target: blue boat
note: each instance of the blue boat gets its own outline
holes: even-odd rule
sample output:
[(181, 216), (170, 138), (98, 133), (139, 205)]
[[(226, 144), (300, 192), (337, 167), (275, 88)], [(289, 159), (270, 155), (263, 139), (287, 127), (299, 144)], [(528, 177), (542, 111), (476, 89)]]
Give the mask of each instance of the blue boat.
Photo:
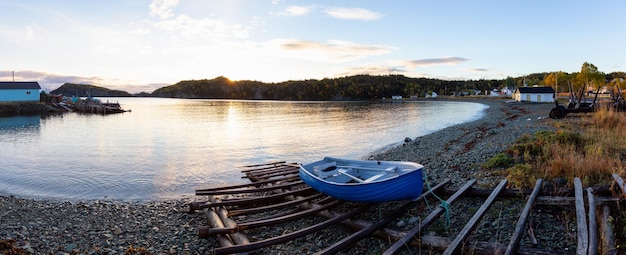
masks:
[(327, 157), (322, 160), (300, 165), (299, 175), (302, 180), (314, 189), (329, 196), (342, 200), (358, 202), (383, 202), (401, 200), (411, 200), (419, 197), (423, 189), (422, 165), (413, 162), (393, 161), (377, 161), (355, 160)]

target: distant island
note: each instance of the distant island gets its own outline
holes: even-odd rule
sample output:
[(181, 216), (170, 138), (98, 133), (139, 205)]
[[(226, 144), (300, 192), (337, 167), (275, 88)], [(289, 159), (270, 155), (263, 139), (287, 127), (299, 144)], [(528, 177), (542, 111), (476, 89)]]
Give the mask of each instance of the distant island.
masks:
[(134, 96), (129, 93), (125, 91), (117, 90), (113, 90), (106, 88), (92, 85), (80, 84), (69, 83), (65, 83), (60, 87), (52, 91), (51, 90), (51, 94), (60, 94), (70, 96), (74, 96), (85, 97), (89, 96), (112, 97), (127, 97)]

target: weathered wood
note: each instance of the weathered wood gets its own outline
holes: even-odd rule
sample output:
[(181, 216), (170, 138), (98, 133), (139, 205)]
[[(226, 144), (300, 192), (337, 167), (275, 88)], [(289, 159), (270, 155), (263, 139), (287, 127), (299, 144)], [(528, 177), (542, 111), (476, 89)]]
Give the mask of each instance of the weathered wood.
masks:
[(200, 227), (199, 230), (200, 237), (206, 237), (211, 235), (216, 234), (227, 232), (235, 232), (248, 229), (274, 225), (302, 218), (308, 216), (313, 215), (323, 210), (327, 210), (340, 204), (340, 201), (336, 200), (332, 202), (324, 205), (295, 213), (279, 217), (275, 217), (262, 220), (253, 221), (245, 222), (240, 223), (235, 226), (229, 227), (223, 229), (213, 228), (205, 226)]
[(274, 162), (271, 162), (259, 164), (255, 164), (251, 165), (240, 166), (240, 168), (249, 168), (265, 166), (271, 165), (275, 165), (282, 164), (286, 163), (286, 161), (278, 161)]
[(613, 230), (613, 225), (609, 222), (610, 212), (610, 207), (605, 205), (603, 208), (602, 218), (600, 227), (601, 229), (601, 254), (612, 255), (616, 255), (617, 251), (615, 247), (614, 235)]
[(495, 200), (499, 193), (505, 188), (507, 182), (506, 178), (499, 183), (492, 193), (482, 205), (479, 209), (469, 221), (448, 247), (443, 253), (445, 255), (449, 255), (457, 253), (463, 241), (469, 236), (470, 232), (474, 229), (485, 214), (489, 208)]
[[(218, 208), (214, 208), (214, 209), (219, 217), (223, 223), (225, 227), (236, 227), (237, 223), (232, 219), (227, 216), (228, 212), (227, 211), (224, 207), (216, 207)], [(244, 235), (240, 233), (233, 233), (228, 235), (235, 245), (248, 244), (249, 242), (248, 238)], [(213, 197), (210, 197), (210, 201), (214, 203), (219, 203), (221, 199)]]
[(294, 200), (289, 201), (281, 203), (258, 207), (250, 208), (249, 209), (231, 210), (229, 212), (229, 216), (233, 216), (249, 214), (258, 213), (266, 211), (274, 210), (279, 209), (306, 202), (325, 196), (324, 194), (319, 193), (306, 197), (301, 197)]
[(198, 202), (194, 202), (190, 203), (190, 209), (191, 211), (218, 206), (230, 206), (241, 205), (258, 204), (267, 203), (279, 200), (281, 200), (285, 197), (290, 195), (305, 194), (310, 194), (315, 192), (312, 188), (308, 187), (302, 189), (270, 195), (261, 197), (245, 198), (233, 200), (225, 201), (217, 203)]
[(617, 183), (619, 187), (622, 192), (622, 196), (625, 197), (626, 197), (626, 187), (624, 181), (619, 175), (620, 174), (613, 173), (612, 176)]
[(228, 254), (249, 252), (254, 251), (260, 249), (264, 247), (289, 241), (309, 234), (330, 226), (349, 218), (367, 209), (371, 205), (365, 204), (347, 213), (342, 214), (338, 216), (328, 220), (311, 226), (288, 234), (255, 242), (245, 245), (236, 245), (228, 247), (224, 247), (216, 248), (214, 251), (216, 255), (223, 254)]
[[(417, 235), (417, 236), (421, 235), (421, 232), (436, 220), (440, 215), (444, 213), (445, 208), (439, 207), (434, 210), (422, 221), (420, 225), (412, 229), (400, 238), (389, 248), (384, 252), (385, 255), (396, 254), (407, 244)], [(473, 186), (476, 182), (476, 180), (471, 180), (466, 183), (460, 188), (450, 197), (446, 201), (446, 203), (451, 204), (459, 198)]]
[(300, 168), (286, 165), (278, 165), (278, 166), (262, 168), (257, 169), (243, 170), (241, 172), (247, 175), (249, 174), (258, 175), (268, 174), (269, 173), (282, 172), (286, 170), (296, 170)]
[(577, 230), (577, 254), (587, 254), (588, 250), (588, 243), (589, 237), (586, 219), (586, 214), (584, 204), (584, 198), (582, 190), (582, 182), (577, 176), (574, 180), (575, 191), (576, 203)]
[(201, 192), (208, 192), (215, 191), (228, 190), (237, 189), (248, 188), (252, 188), (261, 186), (265, 184), (292, 180), (299, 180), (299, 176), (288, 176), (280, 178), (277, 178), (269, 180), (254, 182), (238, 185), (234, 185), (219, 187), (212, 188), (198, 189), (197, 188), (196, 193)]
[[(212, 208), (208, 208), (203, 210), (207, 219), (210, 225), (217, 228), (225, 228), (224, 224), (219, 217), (216, 212), (211, 209)], [(225, 247), (233, 246), (233, 243), (231, 239), (227, 236), (223, 234), (221, 234), (216, 236), (217, 240), (220, 244), (220, 246)]]
[[(498, 198), (508, 198), (523, 197), (528, 196), (532, 193), (533, 189), (524, 189), (520, 190), (516, 189), (508, 189), (502, 191), (498, 196)], [(554, 192), (546, 193), (544, 189), (540, 192), (540, 196), (569, 197), (574, 197), (574, 188), (569, 188), (563, 187)], [(471, 188), (464, 196), (471, 197), (488, 197), (494, 189), (475, 188)], [(610, 187), (606, 186), (602, 186), (600, 187), (594, 187), (594, 193), (598, 196), (604, 196), (609, 197), (613, 195)], [(443, 194), (450, 195), (456, 192), (456, 188), (447, 188), (441, 191)], [(544, 184), (546, 183), (544, 180)]]
[(424, 198), (431, 196), (433, 191), (436, 191), (444, 187), (443, 183), (436, 186), (430, 190), (426, 192), (421, 194), (418, 198), (406, 203), (405, 205), (398, 209), (393, 211), (390, 215), (366, 228), (362, 229), (326, 248), (320, 251), (315, 254), (333, 254), (338, 252), (344, 249), (350, 245), (358, 241), (371, 234), (377, 230), (385, 226), (405, 212), (409, 209), (413, 207), (420, 202)]
[[(575, 197), (567, 197), (547, 196), (539, 196), (536, 201), (534, 205), (541, 205), (546, 206), (544, 205), (557, 206), (571, 206), (575, 205), (576, 199)], [(610, 203), (608, 204), (614, 203), (612, 204), (619, 202), (620, 200), (619, 198), (609, 197), (597, 197), (594, 199), (596, 206), (605, 204)]]
[(276, 172), (272, 172), (263, 174), (256, 174), (250, 173), (246, 174), (247, 178), (248, 178), (253, 181), (266, 180), (275, 177), (279, 176), (283, 176), (291, 174), (296, 175), (298, 174), (298, 169), (296, 168), (292, 168), (294, 169), (289, 169)]
[(524, 230), (530, 214), (533, 205), (541, 189), (542, 185), (542, 179), (538, 179), (534, 188), (523, 209), (509, 243), (504, 254), (509, 255), (515, 254), (519, 247), (519, 243), (523, 236)]
[(251, 193), (264, 192), (283, 188), (287, 188), (303, 184), (303, 181), (299, 180), (296, 181), (283, 183), (275, 186), (269, 186), (257, 188), (239, 189), (226, 190), (214, 191), (196, 191), (196, 196), (205, 195), (216, 195), (239, 194), (247, 194)]
[(598, 246), (597, 229), (596, 208), (595, 197), (593, 193), (593, 188), (589, 187), (587, 188), (588, 208), (589, 206), (588, 218), (589, 222), (588, 224), (589, 238), (589, 242), (588, 255), (598, 255)]
[[(487, 255), (499, 255), (506, 248), (505, 244), (499, 244), (488, 242), (474, 242), (470, 247), (464, 246), (462, 251), (458, 254)], [(439, 251), (443, 250), (450, 245), (451, 241), (448, 237), (446, 237), (427, 235), (422, 237), (420, 246), (431, 250), (435, 250)], [(551, 250), (547, 250), (523, 247), (522, 247), (514, 254), (521, 255), (572, 255), (575, 253), (570, 252)], [(424, 254), (432, 254), (428, 252)]]

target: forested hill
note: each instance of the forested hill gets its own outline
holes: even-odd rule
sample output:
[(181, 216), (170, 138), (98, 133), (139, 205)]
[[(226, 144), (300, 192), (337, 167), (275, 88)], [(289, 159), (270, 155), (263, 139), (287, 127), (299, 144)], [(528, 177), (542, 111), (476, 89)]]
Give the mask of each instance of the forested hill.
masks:
[(422, 97), (433, 92), (441, 95), (456, 92), (472, 90), (484, 91), (499, 87), (503, 84), (504, 80), (456, 81), (450, 81), (422, 78), (411, 78), (400, 75), (387, 75), (381, 76), (357, 75), (347, 77), (330, 79), (289, 81), (277, 83), (265, 83), (258, 81), (232, 81), (222, 76), (209, 80), (194, 80), (182, 81), (170, 86), (159, 88), (153, 92), (152, 96), (162, 97), (185, 98), (241, 99), (303, 100), (340, 100), (389, 98), (394, 95), (400, 95), (404, 97), (417, 96)]
[(125, 91), (107, 89), (107, 88), (90, 85), (78, 84), (69, 83), (65, 83), (60, 87), (50, 92), (53, 94), (61, 94), (67, 96), (72, 96), (85, 97), (89, 96), (100, 97), (123, 97), (132, 96), (131, 94)]

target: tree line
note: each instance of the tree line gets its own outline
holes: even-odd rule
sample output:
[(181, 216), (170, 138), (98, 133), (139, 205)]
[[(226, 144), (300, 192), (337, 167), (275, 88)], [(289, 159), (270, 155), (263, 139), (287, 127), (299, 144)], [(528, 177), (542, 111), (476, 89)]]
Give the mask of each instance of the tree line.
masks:
[(175, 84), (157, 89), (150, 95), (159, 97), (192, 98), (296, 100), (355, 100), (389, 98), (395, 95), (405, 98), (412, 97), (423, 97), (434, 94), (441, 95), (454, 95), (458, 96), (478, 94), (483, 94), (494, 89), (513, 89), (517, 87), (539, 85), (555, 87), (559, 91), (568, 91), (570, 84), (575, 91), (581, 88), (595, 88), (606, 85), (617, 86), (623, 86), (626, 78), (626, 72), (616, 72), (608, 74), (601, 73), (595, 65), (585, 62), (582, 66), (580, 72), (569, 73), (563, 72), (553, 72), (537, 73), (514, 78), (510, 77), (500, 80), (490, 79), (456, 81), (425, 78), (413, 78), (400, 75), (358, 75), (335, 78), (316, 79), (270, 83), (249, 80), (237, 81), (232, 81), (222, 76), (212, 79), (182, 81)]
[[(234, 81), (222, 76), (213, 79), (193, 80), (185, 80), (169, 86), (162, 87), (151, 93), (142, 93), (138, 96), (146, 96), (180, 98), (237, 99), (296, 100), (360, 100), (389, 98), (393, 96), (412, 97), (422, 98), (434, 94), (448, 96), (452, 95), (459, 96), (479, 94), (484, 94), (494, 89), (513, 89), (526, 85), (531, 86), (536, 85), (553, 87), (560, 92), (567, 92), (571, 86), (575, 92), (582, 88), (592, 90), (602, 86), (619, 87), (626, 85), (626, 72), (615, 72), (607, 74), (601, 73), (595, 65), (585, 62), (582, 66), (580, 72), (569, 73), (560, 71), (552, 72), (536, 73), (518, 77), (509, 77), (500, 80), (494, 79), (464, 80), (445, 80), (426, 78), (413, 78), (400, 75), (358, 75), (335, 78), (300, 80), (293, 80), (275, 83), (268, 83), (250, 80)], [(91, 96), (126, 96), (131, 95), (124, 92), (105, 89), (101, 92), (96, 86), (71, 84), (67, 83), (52, 92), (70, 95)]]

